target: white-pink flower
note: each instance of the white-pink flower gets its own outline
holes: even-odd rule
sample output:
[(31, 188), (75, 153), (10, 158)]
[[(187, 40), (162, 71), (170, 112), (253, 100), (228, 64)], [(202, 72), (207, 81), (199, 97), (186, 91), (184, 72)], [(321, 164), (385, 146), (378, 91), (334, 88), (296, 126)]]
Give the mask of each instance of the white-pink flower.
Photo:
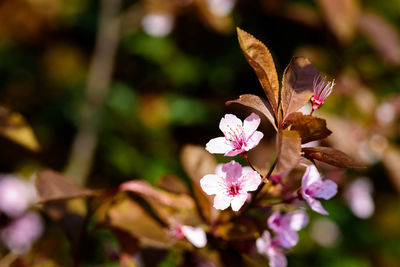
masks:
[(43, 224), (43, 220), (38, 213), (30, 211), (26, 213), (15, 219), (1, 231), (1, 240), (9, 249), (15, 253), (19, 254), (23, 254), (27, 252), (30, 248), (33, 243), (40, 237), (44, 229)]
[(268, 222), (268, 227), (276, 233), (282, 247), (286, 248), (290, 248), (296, 245), (299, 239), (297, 232), (303, 228), (307, 225), (309, 220), (307, 214), (301, 211), (297, 211), (289, 213), (283, 215), (279, 212), (275, 212), (269, 217)]
[(207, 239), (206, 234), (202, 228), (189, 226), (187, 225), (177, 225), (175, 229), (175, 236), (180, 239), (185, 238), (196, 247), (199, 248), (205, 247), (207, 243)]
[(372, 196), (373, 188), (373, 184), (367, 177), (362, 177), (355, 180), (348, 185), (345, 191), (344, 196), (351, 210), (357, 217), (365, 219), (370, 217), (373, 215), (375, 207), (374, 202)]
[(256, 244), (257, 250), (260, 254), (266, 255), (269, 259), (269, 263), (270, 267), (286, 267), (287, 265), (287, 261), (285, 256), (283, 252), (282, 253), (282, 248), (278, 239), (276, 238), (271, 239), (271, 235), (268, 231), (264, 231), (264, 232), (261, 237), (256, 240)]
[(316, 167), (313, 164), (307, 167), (306, 171), (303, 176), (302, 180), (302, 184), (301, 193), (304, 200), (307, 201), (312, 210), (321, 214), (328, 215), (328, 213), (322, 206), (321, 202), (314, 198), (322, 198), (327, 200), (333, 197), (337, 192), (337, 185), (332, 181), (327, 179), (322, 181), (322, 178)]
[(0, 211), (6, 214), (11, 217), (15, 217), (19, 216), (26, 211), (27, 208), (35, 201), (36, 197), (36, 192), (33, 184), (26, 181), (18, 178), (12, 175), (7, 175), (0, 177)]
[(206, 145), (206, 150), (211, 153), (220, 154), (225, 154), (225, 156), (235, 156), (244, 152), (246, 152), (255, 147), (259, 142), (263, 136), (263, 133), (259, 131), (256, 131), (260, 123), (260, 118), (254, 113), (250, 115), (243, 122), (234, 115), (230, 114), (226, 114), (221, 120), (219, 126), (220, 130), (224, 133), (224, 137), (218, 137), (210, 140)]
[(216, 174), (205, 175), (200, 181), (203, 191), (209, 195), (216, 195), (214, 199), (214, 206), (216, 209), (223, 210), (227, 208), (231, 205), (233, 211), (237, 211), (242, 207), (249, 195), (248, 192), (256, 190), (261, 182), (261, 178), (260, 175), (249, 167), (243, 167), (238, 163), (232, 160), (231, 162), (224, 164), (219, 164), (216, 169)]

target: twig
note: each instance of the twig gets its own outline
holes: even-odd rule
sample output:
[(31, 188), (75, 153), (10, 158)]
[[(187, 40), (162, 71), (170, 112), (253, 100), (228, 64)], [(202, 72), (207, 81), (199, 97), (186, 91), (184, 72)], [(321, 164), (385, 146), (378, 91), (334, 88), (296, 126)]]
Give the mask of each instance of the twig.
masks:
[(10, 252), (0, 259), (0, 267), (6, 267), (11, 266), (11, 264), (15, 262), (18, 258), (19, 256), (11, 251)]
[(66, 170), (66, 174), (75, 179), (81, 185), (85, 184), (92, 165), (94, 151), (98, 142), (96, 119), (99, 115), (110, 87), (110, 83), (114, 64), (114, 59), (120, 37), (120, 29), (121, 19), (120, 14), (121, 4), (121, 0), (101, 0), (101, 10), (98, 30), (95, 47), (90, 66), (85, 96), (81, 112), (81, 120), (78, 127), (78, 131), (73, 142), (71, 152)]

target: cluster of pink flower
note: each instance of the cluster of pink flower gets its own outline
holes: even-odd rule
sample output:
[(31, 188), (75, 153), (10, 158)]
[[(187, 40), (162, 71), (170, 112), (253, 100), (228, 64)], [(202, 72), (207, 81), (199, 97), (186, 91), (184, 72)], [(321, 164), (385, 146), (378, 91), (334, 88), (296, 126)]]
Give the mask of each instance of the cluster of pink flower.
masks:
[(20, 254), (26, 253), (34, 242), (40, 237), (43, 231), (43, 221), (41, 217), (37, 212), (28, 210), (29, 208), (36, 200), (36, 192), (32, 183), (23, 180), (11, 175), (0, 176), (0, 212), (6, 215), (9, 219), (5, 227), (0, 229), (0, 237), (5, 246), (15, 253)]
[[(214, 174), (205, 175), (200, 182), (203, 191), (209, 195), (215, 195), (214, 202), (214, 209), (223, 210), (231, 206), (233, 211), (239, 211), (245, 203), (253, 197), (249, 192), (258, 191), (263, 187), (263, 180), (268, 183), (268, 177), (263, 177), (254, 167), (243, 167), (237, 162), (233, 160), (225, 164), (219, 164)], [(268, 228), (276, 234), (273, 238), (267, 229), (256, 241), (256, 246), (259, 253), (266, 255), (269, 259), (271, 267), (282, 267), (288, 265), (283, 251), (296, 245), (298, 241), (297, 232), (308, 224), (308, 215), (301, 210), (283, 214), (275, 210), (268, 219)], [(209, 141), (206, 146), (206, 150), (212, 153), (228, 156), (243, 155), (248, 161), (247, 152), (258, 145), (264, 134), (257, 130), (261, 120), (256, 114), (252, 113), (243, 122), (234, 115), (228, 113), (221, 119), (219, 127), (225, 136), (215, 138)], [(327, 200), (333, 197), (337, 192), (337, 185), (331, 180), (323, 180), (315, 165), (308, 165), (301, 181), (301, 188), (297, 191), (295, 196), (291, 199), (291, 203), (306, 201), (313, 211), (325, 215), (329, 215), (317, 198), (321, 198)], [(314, 110), (318, 108), (323, 104), (323, 100), (329, 95), (333, 86), (333, 82), (326, 85), (326, 81), (318, 76), (314, 82), (314, 95), (310, 100)]]

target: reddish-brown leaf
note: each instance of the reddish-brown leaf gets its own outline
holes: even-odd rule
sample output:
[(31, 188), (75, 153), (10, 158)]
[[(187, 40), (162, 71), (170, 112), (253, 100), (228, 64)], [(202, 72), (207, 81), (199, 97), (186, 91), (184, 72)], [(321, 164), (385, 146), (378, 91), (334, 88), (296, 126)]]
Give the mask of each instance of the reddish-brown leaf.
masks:
[(290, 125), (290, 130), (298, 131), (302, 139), (302, 143), (306, 143), (317, 140), (323, 139), (329, 136), (332, 132), (326, 128), (326, 120), (308, 115), (307, 115), (297, 112), (288, 115), (284, 123), (286, 125)]
[(278, 101), (279, 93), (279, 83), (273, 59), (267, 47), (260, 41), (254, 37), (250, 34), (238, 28), (237, 27), (237, 32), (240, 45), (243, 52), (248, 62), (254, 70), (262, 86), (270, 104), (276, 116), (277, 114)]
[(185, 194), (175, 194), (154, 188), (146, 182), (138, 180), (134, 180), (122, 183), (120, 186), (120, 190), (133, 192), (141, 196), (148, 202), (158, 215), (161, 218), (170, 225), (183, 224), (195, 225), (201, 222), (196, 209), (196, 205), (193, 199), (189, 196)]
[(235, 103), (243, 105), (254, 109), (258, 111), (264, 115), (271, 123), (275, 129), (276, 130), (278, 131), (277, 127), (275, 123), (275, 118), (271, 105), (263, 98), (256, 95), (254, 95), (250, 94), (240, 95), (239, 99), (228, 101), (227, 100), (226, 105), (231, 105), (229, 104)]
[(333, 148), (327, 147), (309, 147), (307, 148), (303, 148), (302, 150), (305, 154), (307, 156), (312, 158), (326, 163), (335, 166), (343, 168), (362, 168), (363, 166), (359, 163), (355, 161), (343, 152), (339, 150)]
[(71, 178), (60, 173), (56, 172), (52, 170), (46, 169), (38, 172), (35, 184), (37, 190), (38, 198), (38, 202), (42, 203), (43, 202), (62, 200), (84, 197), (95, 196), (100, 194), (100, 191), (88, 189), (83, 187), (79, 185)]
[(190, 194), (190, 191), (187, 184), (181, 179), (178, 177), (174, 175), (165, 175), (156, 181), (157, 186), (169, 192), (179, 194), (183, 193), (184, 194)]
[(352, 40), (355, 31), (355, 27), (357, 22), (360, 10), (360, 5), (358, 0), (318, 0), (317, 2), (321, 10), (328, 25), (332, 31), (336, 36), (342, 43), (347, 43)]
[(164, 228), (157, 222), (138, 204), (134, 201), (128, 198), (124, 198), (120, 200), (109, 209), (108, 214), (109, 222), (111, 226), (118, 228), (138, 238), (142, 243), (158, 247), (169, 247), (172, 243), (171, 237), (166, 229)]
[(301, 157), (301, 139), (299, 133), (296, 131), (284, 130), (280, 130), (278, 135), (277, 146), (278, 155), (277, 168), (276, 166), (277, 173), (287, 172), (296, 167)]
[(396, 65), (400, 65), (400, 38), (398, 33), (395, 27), (381, 17), (373, 13), (363, 12), (360, 17), (358, 24), (359, 30), (367, 37), (374, 47), (384, 60), (391, 64)]
[(181, 160), (183, 167), (190, 179), (192, 183), (194, 194), (201, 211), (208, 220), (213, 221), (216, 217), (218, 213), (217, 209), (212, 208), (213, 197), (206, 195), (204, 191), (200, 188), (200, 180), (204, 175), (211, 174), (215, 173), (215, 169), (217, 165), (215, 158), (211, 154), (206, 151), (204, 147), (192, 145), (185, 145), (181, 152)]
[(400, 192), (400, 148), (393, 146), (389, 146), (382, 155), (382, 161), (384, 165), (388, 172), (390, 180), (398, 192)]
[(311, 63), (307, 58), (301, 57), (293, 57), (289, 64), (286, 68), (283, 77), (282, 82), (281, 103), (283, 111), (284, 118), (290, 114), (298, 110), (307, 103), (313, 94), (313, 83), (314, 79), (319, 72)]

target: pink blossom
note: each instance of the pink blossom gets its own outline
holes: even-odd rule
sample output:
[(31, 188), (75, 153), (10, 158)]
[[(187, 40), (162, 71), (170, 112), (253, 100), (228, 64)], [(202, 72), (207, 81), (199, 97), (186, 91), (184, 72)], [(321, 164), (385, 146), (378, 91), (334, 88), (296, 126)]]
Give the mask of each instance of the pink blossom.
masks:
[(355, 180), (349, 184), (345, 191), (344, 196), (349, 205), (350, 209), (352, 210), (353, 214), (360, 218), (367, 218), (371, 217), (374, 212), (375, 205), (371, 195), (373, 190), (373, 186), (370, 180), (366, 177), (362, 177)]
[(206, 234), (202, 228), (189, 226), (187, 225), (177, 225), (175, 229), (175, 236), (180, 239), (186, 238), (186, 239), (196, 247), (199, 248), (205, 247), (207, 243), (207, 239)]
[(11, 217), (16, 217), (24, 213), (27, 208), (35, 201), (36, 197), (36, 193), (33, 185), (28, 182), (11, 175), (6, 175), (0, 178), (0, 210), (6, 214)]
[(234, 115), (230, 114), (226, 114), (221, 120), (219, 126), (220, 130), (224, 133), (224, 137), (218, 137), (210, 140), (206, 145), (206, 150), (211, 153), (220, 154), (225, 154), (225, 156), (235, 156), (244, 152), (246, 152), (255, 147), (259, 142), (263, 136), (262, 132), (256, 130), (260, 123), (260, 118), (254, 113), (250, 115), (243, 122)]
[(327, 200), (333, 197), (337, 192), (337, 184), (330, 180), (323, 180), (319, 173), (317, 169), (313, 164), (307, 167), (306, 171), (303, 176), (302, 180), (302, 184), (301, 193), (304, 200), (307, 201), (312, 210), (321, 214), (328, 215), (328, 212), (323, 208), (321, 203), (313, 197), (326, 199)]
[(256, 246), (259, 253), (262, 254), (266, 255), (269, 259), (269, 263), (270, 267), (286, 267), (287, 265), (287, 261), (285, 256), (283, 252), (282, 253), (282, 248), (278, 239), (277, 238), (271, 239), (271, 235), (268, 231), (264, 231), (264, 232), (261, 237), (256, 240)]
[(216, 169), (216, 174), (205, 175), (200, 181), (203, 191), (209, 195), (216, 195), (214, 199), (214, 206), (216, 209), (223, 210), (227, 208), (231, 205), (233, 211), (237, 211), (242, 207), (249, 195), (247, 192), (256, 190), (261, 182), (261, 178), (260, 175), (249, 167), (243, 167), (238, 163), (233, 160), (225, 164), (219, 164)]
[(290, 248), (296, 245), (299, 238), (297, 232), (298, 231), (303, 228), (307, 225), (309, 220), (307, 214), (301, 211), (297, 211), (289, 213), (283, 215), (279, 212), (275, 212), (269, 217), (268, 221), (268, 225), (270, 229), (274, 231), (277, 235), (279, 240), (282, 247), (286, 248)]
[(40, 237), (43, 231), (43, 222), (40, 216), (35, 212), (30, 211), (17, 218), (11, 222), (8, 226), (1, 231), (1, 240), (9, 249), (15, 253), (20, 254), (26, 253), (30, 248), (33, 243)]
[(322, 77), (321, 75), (317, 75), (314, 79), (313, 83), (313, 87), (314, 93), (310, 100), (312, 105), (312, 109), (311, 113), (315, 110), (320, 108), (324, 103), (324, 100), (330, 95), (335, 84), (334, 80), (327, 82), (326, 77)]

